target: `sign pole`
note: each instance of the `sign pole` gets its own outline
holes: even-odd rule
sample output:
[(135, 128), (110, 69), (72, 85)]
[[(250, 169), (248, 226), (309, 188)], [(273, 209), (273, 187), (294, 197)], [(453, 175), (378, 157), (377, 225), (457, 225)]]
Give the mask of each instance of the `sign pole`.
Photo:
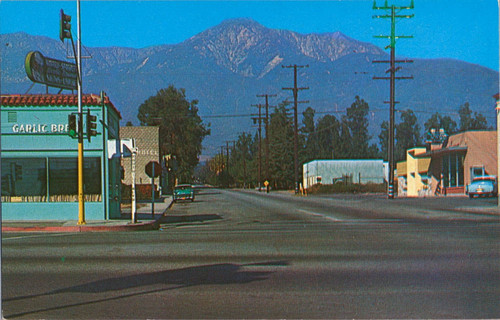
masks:
[(131, 202), (132, 200), (131, 209), (131, 213), (132, 223), (137, 223), (136, 210), (136, 192), (135, 188), (136, 182), (136, 157), (137, 149), (133, 147), (132, 153), (132, 157), (131, 162), (132, 168), (131, 173), (132, 177), (131, 196)]
[(151, 211), (153, 219), (154, 219), (154, 203), (155, 199), (154, 190), (155, 171), (155, 167), (153, 164), (152, 169), (152, 179), (151, 177), (152, 185), (152, 211)]

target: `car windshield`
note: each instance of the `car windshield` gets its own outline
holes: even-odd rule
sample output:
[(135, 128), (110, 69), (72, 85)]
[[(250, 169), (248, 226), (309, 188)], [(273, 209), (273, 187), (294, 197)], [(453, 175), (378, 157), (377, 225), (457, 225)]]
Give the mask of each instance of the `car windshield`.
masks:
[(178, 185), (180, 186), (176, 186), (175, 189), (180, 190), (190, 189), (192, 187), (189, 185)]

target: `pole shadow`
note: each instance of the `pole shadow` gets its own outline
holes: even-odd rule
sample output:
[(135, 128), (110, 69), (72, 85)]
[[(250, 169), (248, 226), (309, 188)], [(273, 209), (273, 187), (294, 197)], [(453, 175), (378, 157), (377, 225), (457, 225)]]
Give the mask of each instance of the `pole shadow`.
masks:
[[(51, 311), (60, 310), (67, 308), (87, 305), (137, 296), (195, 286), (210, 285), (220, 285), (243, 284), (259, 281), (267, 280), (270, 275), (275, 272), (267, 271), (246, 271), (241, 269), (247, 266), (287, 266), (289, 262), (283, 261), (272, 261), (247, 264), (231, 264), (231, 263), (207, 265), (168, 270), (115, 277), (91, 282), (83, 284), (55, 290), (40, 294), (29, 295), (3, 299), (4, 303), (15, 301), (60, 294), (75, 293), (82, 293), (99, 294), (139, 288), (159, 284), (168, 287), (159, 289), (147, 290), (110, 297), (60, 306), (28, 311), (16, 314), (6, 315), (7, 318), (12, 318)], [(26, 306), (31, 305), (26, 302)]]

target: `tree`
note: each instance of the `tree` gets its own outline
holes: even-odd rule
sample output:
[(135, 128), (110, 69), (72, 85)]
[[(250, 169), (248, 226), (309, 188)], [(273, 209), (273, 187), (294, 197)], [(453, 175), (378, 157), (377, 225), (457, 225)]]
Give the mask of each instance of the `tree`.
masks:
[(303, 113), (302, 128), (301, 126), (300, 132), (303, 137), (301, 138), (304, 140), (303, 161), (307, 162), (317, 158), (318, 146), (315, 124), (314, 119), (315, 114), (315, 110), (310, 107), (308, 107)]
[(406, 158), (406, 150), (417, 146), (420, 144), (420, 129), (417, 118), (411, 109), (402, 112), (401, 115), (402, 122), (396, 125), (396, 137), (395, 158), (397, 162)]
[(288, 115), (284, 104), (280, 104), (271, 115), (269, 130), (270, 157), (269, 161), (270, 171), (270, 177), (274, 186), (274, 189), (281, 188), (285, 188), (289, 189), (294, 187), (294, 168), (293, 141), (294, 131), (292, 118)]
[(187, 182), (191, 180), (194, 169), (198, 163), (198, 159), (202, 149), (202, 140), (211, 133), (198, 114), (197, 100), (188, 101), (186, 97), (185, 89), (176, 89), (172, 84), (168, 88), (159, 90), (155, 96), (151, 96), (139, 107), (138, 116), (141, 125), (159, 126), (159, 135), (161, 155), (171, 155), (175, 157), (177, 161), (178, 167), (176, 174), (181, 180)]
[(251, 134), (247, 133), (240, 134), (236, 143), (235, 144), (235, 149), (233, 152), (232, 157), (233, 159), (231, 168), (233, 173), (234, 180), (236, 184), (245, 188), (251, 180), (252, 175), (249, 169), (253, 158), (253, 154), (251, 152), (253, 141)]
[(472, 115), (472, 111), (468, 102), (465, 103), (465, 104), (459, 107), (460, 125), (460, 131), (462, 132), (472, 130), (483, 130), (487, 129), (487, 121), (485, 117), (481, 114), (474, 112), (474, 116)]
[(316, 159), (333, 159), (337, 158), (342, 157), (342, 152), (341, 154), (342, 146), (341, 147), (342, 142), (340, 138), (340, 123), (335, 116), (331, 115), (326, 115), (318, 121), (317, 128), (315, 134), (317, 144)]
[(368, 133), (368, 127), (369, 123), (367, 118), (369, 109), (368, 103), (367, 103), (357, 95), (355, 101), (347, 110), (347, 114), (343, 117), (343, 121), (349, 130), (351, 138), (350, 141), (344, 140), (347, 138), (344, 126), (342, 129), (343, 138), (342, 139), (343, 144), (349, 145), (348, 150), (344, 150), (349, 158), (358, 159), (365, 159), (377, 156), (374, 152), (378, 153), (376, 146), (369, 146), (370, 135)]
[(449, 135), (453, 134), (457, 132), (457, 126), (456, 122), (451, 118), (452, 117), (446, 116), (443, 117), (437, 112), (430, 117), (424, 125), (425, 131), (424, 135), (425, 134), (426, 134), (432, 129), (437, 129), (435, 130), (444, 129), (445, 133)]
[(381, 125), (381, 129), (380, 133), (378, 137), (379, 139), (379, 143), (381, 147), (380, 150), (381, 155), (384, 160), (388, 161), (389, 157), (388, 151), (389, 137), (389, 124), (387, 121), (383, 121)]

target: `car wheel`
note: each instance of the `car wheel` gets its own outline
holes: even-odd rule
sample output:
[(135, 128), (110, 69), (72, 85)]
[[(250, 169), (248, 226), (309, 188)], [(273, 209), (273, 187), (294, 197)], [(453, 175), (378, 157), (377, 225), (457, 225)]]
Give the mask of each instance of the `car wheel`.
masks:
[(472, 199), (473, 199), (474, 195), (473, 197), (473, 194), (469, 194), (469, 198)]

